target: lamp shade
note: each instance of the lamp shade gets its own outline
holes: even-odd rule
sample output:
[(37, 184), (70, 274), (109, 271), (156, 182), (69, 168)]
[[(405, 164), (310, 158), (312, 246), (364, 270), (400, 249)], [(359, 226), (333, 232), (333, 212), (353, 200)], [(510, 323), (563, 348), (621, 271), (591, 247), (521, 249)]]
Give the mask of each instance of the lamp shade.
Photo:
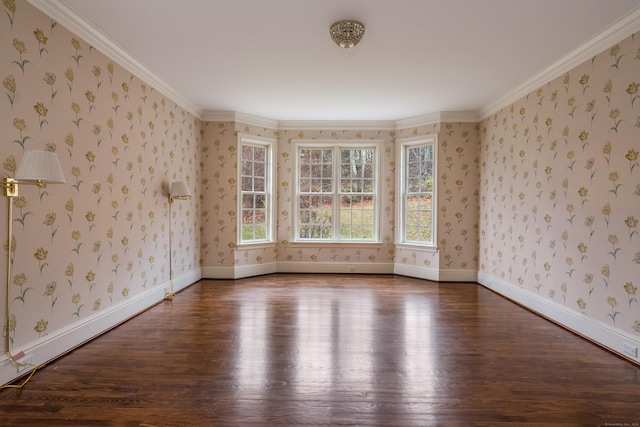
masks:
[(170, 197), (173, 199), (186, 200), (191, 197), (191, 193), (188, 188), (186, 183), (183, 181), (176, 181), (171, 184), (170, 193)]
[(57, 154), (53, 152), (33, 150), (31, 151), (26, 151), (15, 173), (15, 179), (19, 181), (43, 181), (46, 183), (65, 183), (66, 181)]

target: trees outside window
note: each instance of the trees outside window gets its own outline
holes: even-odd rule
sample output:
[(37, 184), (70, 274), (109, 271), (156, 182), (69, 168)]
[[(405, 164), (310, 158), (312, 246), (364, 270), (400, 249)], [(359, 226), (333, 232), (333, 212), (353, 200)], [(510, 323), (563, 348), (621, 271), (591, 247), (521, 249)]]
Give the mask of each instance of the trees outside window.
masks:
[(273, 192), (272, 188), (273, 174), (273, 163), (272, 158), (273, 142), (240, 135), (239, 173), (240, 191), (239, 200), (240, 204), (239, 227), (239, 243), (263, 242), (272, 241), (273, 225)]
[(375, 145), (353, 145), (345, 143), (298, 143), (296, 147), (297, 158), (296, 214), (296, 241), (378, 241), (377, 149)]
[(402, 173), (399, 192), (402, 197), (399, 215), (400, 222), (398, 232), (400, 242), (430, 246), (434, 246), (435, 238), (435, 169), (436, 165), (435, 156), (435, 138), (430, 138), (400, 143), (400, 161)]

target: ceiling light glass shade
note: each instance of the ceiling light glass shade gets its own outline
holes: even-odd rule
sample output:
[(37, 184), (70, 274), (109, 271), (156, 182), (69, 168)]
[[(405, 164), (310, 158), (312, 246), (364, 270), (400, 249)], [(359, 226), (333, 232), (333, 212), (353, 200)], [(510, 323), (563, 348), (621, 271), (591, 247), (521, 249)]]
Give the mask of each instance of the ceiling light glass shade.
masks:
[(337, 45), (346, 49), (351, 48), (358, 44), (364, 35), (365, 29), (363, 24), (357, 21), (351, 20), (342, 20), (332, 24), (329, 31), (332, 38)]
[(15, 173), (15, 179), (19, 181), (43, 181), (46, 183), (65, 183), (66, 181), (63, 171), (56, 153), (47, 151), (31, 150), (33, 151), (26, 151)]
[(191, 197), (191, 193), (187, 186), (187, 184), (183, 181), (176, 181), (171, 184), (170, 195), (172, 199), (186, 200)]

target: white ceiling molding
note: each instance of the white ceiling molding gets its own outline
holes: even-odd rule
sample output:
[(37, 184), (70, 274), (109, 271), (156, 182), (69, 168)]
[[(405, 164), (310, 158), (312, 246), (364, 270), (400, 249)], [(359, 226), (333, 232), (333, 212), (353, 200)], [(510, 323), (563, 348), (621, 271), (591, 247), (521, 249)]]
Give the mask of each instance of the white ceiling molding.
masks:
[(481, 119), (488, 117), (523, 97), (595, 56), (640, 30), (640, 5), (631, 12), (598, 33), (543, 70), (518, 85), (506, 94), (500, 97), (480, 110), (479, 115)]
[(206, 122), (235, 122), (247, 125), (276, 130), (278, 129), (278, 123), (277, 121), (239, 112), (229, 111), (208, 111), (203, 115), (202, 120)]
[(430, 125), (441, 122), (441, 114), (442, 113), (438, 112), (405, 119), (399, 120), (395, 122), (396, 129), (400, 130), (403, 129), (413, 128), (423, 126)]
[(138, 60), (122, 46), (100, 31), (91, 23), (76, 13), (61, 0), (26, 0), (31, 4), (114, 61), (129, 71), (196, 117), (202, 119), (203, 111), (190, 100)]
[(395, 121), (325, 121), (321, 120), (315, 121), (305, 121), (294, 120), (290, 121), (278, 121), (278, 130), (360, 130), (364, 131), (369, 130), (396, 130)]
[(446, 111), (440, 113), (440, 122), (459, 123), (476, 123), (480, 122), (482, 118), (478, 112), (470, 111)]
[(236, 115), (236, 121), (244, 124), (263, 128), (277, 130), (278, 128), (278, 121), (273, 120), (238, 112)]
[(201, 119), (206, 122), (236, 122), (236, 112), (232, 111), (206, 111)]
[(405, 129), (412, 128), (446, 122), (457, 123), (478, 123), (481, 119), (480, 115), (476, 112), (469, 111), (449, 112), (439, 112), (396, 121), (396, 129)]

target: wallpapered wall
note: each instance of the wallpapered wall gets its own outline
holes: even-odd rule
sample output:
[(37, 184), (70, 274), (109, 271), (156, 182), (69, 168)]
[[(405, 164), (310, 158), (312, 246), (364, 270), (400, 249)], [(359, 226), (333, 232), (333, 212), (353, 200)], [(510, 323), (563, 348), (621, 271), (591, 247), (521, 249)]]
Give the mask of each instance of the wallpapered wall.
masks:
[[(631, 37), (478, 124), (440, 123), (391, 131), (317, 130), (276, 130), (233, 122), (203, 123), (22, 0), (4, 0), (0, 29), (2, 56), (0, 68), (4, 96), (0, 102), (3, 176), (12, 176), (25, 149), (54, 150), (60, 158), (68, 183), (41, 188), (20, 186), (21, 197), (13, 200), (15, 238), (12, 244), (11, 337), (14, 347), (31, 343), (169, 282), (168, 184), (175, 179), (186, 180), (195, 197), (172, 205), (174, 276), (204, 267), (227, 269), (253, 265), (363, 262), (449, 271), (481, 272), (636, 336), (640, 333), (637, 295), (640, 273), (640, 164), (638, 158), (640, 135), (640, 37)], [(379, 139), (382, 180), (382, 246), (352, 248), (291, 245), (293, 155), (292, 139)], [(395, 246), (396, 146), (401, 139), (436, 133), (438, 140), (438, 253)], [(236, 247), (237, 133), (277, 139), (277, 244), (248, 248)], [(5, 273), (8, 247), (5, 243), (0, 265)], [(0, 223), (7, 222), (7, 209), (0, 209)], [(6, 228), (0, 227), (0, 239), (6, 243)]]
[(482, 122), (481, 160), (482, 176), (480, 183), (481, 205), (480, 271), (553, 301), (605, 324), (635, 335), (640, 334), (640, 309), (637, 290), (640, 285), (640, 171), (640, 36), (636, 34), (488, 118)]
[[(231, 122), (210, 122), (205, 124), (202, 152), (203, 198), (213, 202), (206, 202), (202, 212), (203, 239), (201, 265), (205, 267), (234, 267), (278, 262), (282, 264), (336, 263), (405, 264), (447, 270), (477, 270), (478, 216), (479, 130), (476, 124), (446, 123), (394, 131), (322, 130), (273, 130)], [(363, 141), (372, 140), (379, 141), (381, 200), (381, 245), (362, 245), (358, 247), (311, 245), (295, 245), (292, 219), (294, 183), (294, 154), (292, 140), (309, 139)], [(398, 172), (396, 160), (396, 141), (403, 138), (421, 136), (435, 133), (439, 139), (438, 163), (439, 175), (438, 247), (440, 252), (434, 253), (417, 249), (395, 249), (395, 236), (396, 176)], [(237, 139), (238, 133), (275, 138), (277, 142), (277, 242), (276, 246), (236, 247)]]
[[(174, 276), (198, 268), (199, 238), (199, 146), (201, 122), (24, 1), (3, 1), (0, 27), (2, 98), (0, 102), (0, 117), (2, 176), (13, 176), (24, 151), (33, 149), (55, 151), (59, 157), (68, 183), (40, 189), (34, 186), (20, 186), (20, 197), (13, 199), (2, 198), (0, 212), (0, 241), (7, 242), (7, 202), (13, 202), (14, 239), (12, 243), (11, 338), (14, 347), (20, 347), (156, 287), (167, 286), (169, 279), (168, 250), (168, 185), (173, 179), (185, 180), (196, 197), (191, 200), (174, 204), (173, 221)], [(7, 247), (5, 242), (1, 257), (2, 277), (6, 277)], [(4, 301), (0, 310), (5, 325)]]

